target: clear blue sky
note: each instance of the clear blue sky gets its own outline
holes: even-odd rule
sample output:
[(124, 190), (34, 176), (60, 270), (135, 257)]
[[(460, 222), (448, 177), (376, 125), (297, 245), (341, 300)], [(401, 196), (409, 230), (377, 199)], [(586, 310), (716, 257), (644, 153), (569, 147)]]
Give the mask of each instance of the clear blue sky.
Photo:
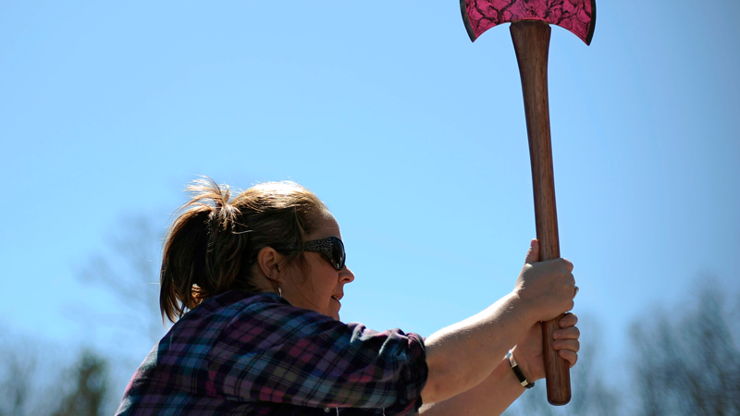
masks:
[[(86, 330), (64, 313), (71, 305), (87, 305), (92, 311), (107, 307), (104, 295), (81, 284), (75, 275), (126, 215), (149, 214), (164, 232), (171, 214), (185, 199), (184, 184), (202, 174), (243, 189), (258, 181), (292, 179), (312, 189), (330, 206), (343, 229), (350, 264), (358, 279), (347, 288), (342, 317), (380, 329), (398, 327), (425, 335), (477, 312), (510, 291), (535, 231), (526, 134), (517, 65), (507, 27), (492, 29), (473, 45), (466, 36), (457, 2), (336, 3), (142, 1), (118, 2), (81, 1), (3, 2), (0, 16), (0, 218), (0, 270), (5, 299), (0, 304), (0, 321), (12, 329), (74, 344)], [(708, 272), (736, 293), (740, 286), (740, 76), (740, 3), (718, 0), (691, 2), (599, 1), (597, 30), (590, 48), (565, 30), (553, 28), (550, 57), (550, 101), (562, 254), (573, 261), (580, 290), (576, 311), (601, 323), (613, 355), (625, 348), (627, 324), (657, 304), (676, 304)]]

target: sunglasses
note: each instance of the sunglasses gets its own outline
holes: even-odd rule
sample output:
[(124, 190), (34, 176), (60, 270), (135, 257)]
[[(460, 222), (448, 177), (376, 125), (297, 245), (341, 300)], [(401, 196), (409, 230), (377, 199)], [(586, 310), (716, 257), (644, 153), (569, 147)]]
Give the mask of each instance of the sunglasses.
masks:
[[(331, 236), (327, 238), (315, 240), (311, 240), (304, 243), (302, 251), (315, 252), (321, 253), (325, 258), (337, 271), (341, 271), (345, 266), (346, 255), (343, 243), (338, 237)], [(300, 248), (295, 246), (279, 247), (278, 249), (296, 250), (300, 250)], [(257, 255), (249, 261), (248, 264), (254, 264), (257, 260)]]
[(303, 251), (305, 251), (321, 253), (325, 258), (337, 271), (341, 271), (345, 266), (346, 255), (343, 243), (338, 237), (331, 236), (327, 238), (315, 240), (311, 240), (304, 243)]

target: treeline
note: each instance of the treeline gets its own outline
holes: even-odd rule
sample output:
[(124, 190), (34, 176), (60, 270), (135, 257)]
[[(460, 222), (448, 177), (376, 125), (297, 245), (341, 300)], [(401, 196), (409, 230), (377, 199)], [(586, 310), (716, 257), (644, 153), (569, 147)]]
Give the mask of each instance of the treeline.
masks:
[(18, 336), (13, 339), (5, 338), (0, 346), (0, 416), (88, 416), (109, 415), (113, 413), (117, 394), (111, 390), (110, 363), (109, 359), (91, 350), (85, 349), (81, 351), (67, 364), (61, 364), (66, 360), (53, 345)]

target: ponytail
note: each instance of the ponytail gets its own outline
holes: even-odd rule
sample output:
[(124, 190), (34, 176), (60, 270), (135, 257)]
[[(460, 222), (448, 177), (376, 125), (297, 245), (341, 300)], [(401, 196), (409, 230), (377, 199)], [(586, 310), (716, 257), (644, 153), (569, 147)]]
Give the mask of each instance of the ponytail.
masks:
[[(185, 189), (194, 196), (178, 210), (179, 214), (166, 235), (160, 279), (160, 306), (162, 317), (174, 322), (207, 298), (227, 291), (237, 289), (256, 292), (257, 288), (251, 281), (251, 261), (263, 247), (270, 246), (276, 248), (300, 245), (312, 231), (316, 214), (326, 209), (325, 205), (310, 191), (293, 182), (274, 182), (258, 185), (241, 193), (231, 201), (231, 189), (226, 185), (219, 185), (210, 178), (204, 178), (195, 181)], [(300, 252), (285, 252), (288, 262), (300, 257)]]

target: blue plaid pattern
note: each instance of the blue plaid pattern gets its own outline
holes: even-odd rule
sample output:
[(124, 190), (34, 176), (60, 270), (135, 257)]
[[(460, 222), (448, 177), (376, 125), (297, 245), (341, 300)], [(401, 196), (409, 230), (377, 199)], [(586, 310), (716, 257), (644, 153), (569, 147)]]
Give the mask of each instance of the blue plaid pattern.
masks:
[(421, 404), (420, 393), (428, 377), (423, 337), (412, 333), (407, 334), (397, 329), (379, 333), (357, 323), (345, 324), (315, 312), (291, 306), (288, 302), (272, 293), (257, 294), (238, 291), (230, 291), (207, 300), (183, 317), (153, 349), (136, 372), (126, 390), (117, 415), (136, 416), (163, 415), (309, 415), (402, 415), (416, 412)]

